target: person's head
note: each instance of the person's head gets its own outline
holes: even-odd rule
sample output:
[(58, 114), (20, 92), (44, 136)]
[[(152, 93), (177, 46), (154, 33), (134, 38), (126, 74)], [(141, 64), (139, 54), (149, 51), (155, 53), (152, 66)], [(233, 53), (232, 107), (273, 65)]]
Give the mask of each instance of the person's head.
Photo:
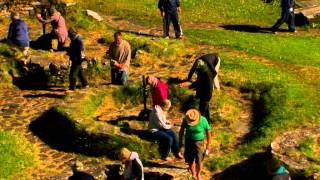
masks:
[(69, 38), (72, 40), (74, 40), (77, 36), (78, 35), (77, 31), (73, 28), (69, 28), (68, 33)]
[(151, 86), (153, 87), (156, 86), (156, 85), (158, 81), (158, 79), (156, 77), (152, 76), (148, 76), (146, 79), (146, 83)]
[(121, 160), (125, 161), (130, 160), (131, 152), (131, 151), (126, 148), (122, 148), (120, 151), (120, 156)]
[(193, 126), (197, 125), (200, 119), (200, 112), (196, 109), (189, 109), (186, 113), (186, 117), (187, 123), (189, 126)]
[(20, 14), (17, 12), (12, 12), (10, 16), (12, 21), (20, 19)]
[(120, 33), (119, 31), (115, 33), (114, 36), (114, 40), (118, 46), (119, 45), (122, 43), (122, 36), (121, 31)]
[(166, 112), (169, 111), (169, 110), (171, 106), (171, 101), (167, 99), (163, 101), (161, 105), (162, 110)]
[(49, 16), (51, 16), (56, 12), (58, 11), (53, 7), (51, 7), (48, 12)]

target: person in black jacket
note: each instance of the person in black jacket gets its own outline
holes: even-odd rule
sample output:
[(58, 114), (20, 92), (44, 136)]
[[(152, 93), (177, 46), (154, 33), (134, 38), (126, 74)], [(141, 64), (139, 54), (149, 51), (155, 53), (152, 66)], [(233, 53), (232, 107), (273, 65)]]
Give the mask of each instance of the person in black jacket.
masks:
[(159, 0), (158, 5), (159, 10), (160, 8), (161, 15), (163, 18), (163, 26), (164, 36), (165, 38), (169, 38), (169, 33), (170, 21), (172, 21), (174, 27), (175, 33), (176, 38), (181, 38), (182, 34), (182, 32), (181, 27), (179, 23), (178, 12), (181, 12), (180, 5), (180, 1), (178, 0)]
[[(197, 59), (196, 60), (193, 65), (188, 75), (188, 77), (184, 82), (180, 84), (181, 87), (185, 87), (189, 86), (191, 88), (195, 88), (196, 90), (196, 97), (200, 99), (199, 108), (199, 110), (202, 116), (206, 117), (207, 121), (211, 123), (210, 118), (209, 105), (213, 92), (214, 85), (219, 91), (220, 89), (219, 81), (217, 76), (219, 69), (220, 65), (220, 61), (221, 61), (218, 55), (219, 54), (206, 54)], [(191, 82), (192, 77), (195, 72), (197, 73), (197, 78), (195, 82), (190, 85), (190, 80)]]
[(69, 33), (69, 37), (71, 40), (70, 46), (68, 52), (68, 54), (72, 63), (71, 62), (71, 67), (69, 77), (70, 86), (69, 84), (69, 90), (74, 90), (76, 85), (76, 78), (79, 77), (82, 85), (84, 87), (88, 87), (88, 83), (82, 68), (81, 65), (82, 61), (84, 58), (84, 49), (82, 41), (76, 31), (72, 28), (70, 28), (68, 32)]
[(276, 32), (282, 24), (286, 22), (288, 25), (289, 31), (294, 32), (296, 32), (295, 28), (294, 15), (294, 0), (281, 0), (281, 8), (282, 10), (280, 19), (276, 22), (272, 28), (272, 32), (275, 33), (277, 33)]

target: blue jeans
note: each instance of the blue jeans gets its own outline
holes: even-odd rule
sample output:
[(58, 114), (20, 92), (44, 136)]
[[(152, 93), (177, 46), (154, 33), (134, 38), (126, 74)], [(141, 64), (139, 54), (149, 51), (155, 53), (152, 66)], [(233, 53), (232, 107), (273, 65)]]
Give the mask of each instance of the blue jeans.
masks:
[(123, 85), (127, 83), (128, 77), (128, 72), (126, 71), (120, 71), (115, 69), (111, 69), (111, 80), (112, 84)]
[(171, 149), (175, 156), (177, 156), (179, 152), (179, 145), (177, 136), (173, 130), (169, 129), (160, 129), (159, 131), (152, 133), (155, 139), (159, 140), (161, 145), (160, 148), (160, 153), (162, 158), (164, 158), (168, 157), (170, 150)]
[(178, 14), (176, 13), (172, 14), (168, 13), (165, 13), (164, 22), (164, 36), (169, 36), (170, 22), (172, 21), (175, 32), (176, 39), (177, 37), (178, 39), (181, 35), (181, 28), (179, 23)]

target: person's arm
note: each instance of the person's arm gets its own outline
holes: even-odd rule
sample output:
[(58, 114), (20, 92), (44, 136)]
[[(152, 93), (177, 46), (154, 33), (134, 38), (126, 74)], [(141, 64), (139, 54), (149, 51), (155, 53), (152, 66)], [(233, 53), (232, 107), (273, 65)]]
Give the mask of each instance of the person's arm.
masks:
[(132, 162), (132, 167), (134, 175), (136, 175), (136, 179), (139, 180), (143, 179), (142, 178), (142, 176), (143, 172), (142, 169), (140, 165), (135, 158)]
[(41, 13), (37, 13), (36, 16), (37, 20), (42, 23), (45, 23), (45, 21), (42, 17)]
[(211, 131), (209, 130), (206, 131), (207, 139), (207, 148), (206, 148), (210, 154), (211, 151), (211, 137), (212, 139), (211, 135)]
[(129, 43), (127, 43), (127, 49), (126, 47), (127, 51), (127, 57), (125, 62), (122, 68), (128, 68), (130, 64), (131, 58), (131, 47)]
[(163, 18), (164, 14), (164, 1), (163, 0), (159, 0), (158, 5), (158, 7), (160, 11), (160, 14)]
[(186, 79), (181, 83), (180, 84), (181, 87), (187, 87), (191, 85), (191, 82), (190, 84), (193, 74), (195, 73), (197, 66), (198, 58), (194, 63), (192, 67), (189, 72), (187, 79)]
[(181, 12), (180, 4), (180, 0), (176, 0), (177, 12)]

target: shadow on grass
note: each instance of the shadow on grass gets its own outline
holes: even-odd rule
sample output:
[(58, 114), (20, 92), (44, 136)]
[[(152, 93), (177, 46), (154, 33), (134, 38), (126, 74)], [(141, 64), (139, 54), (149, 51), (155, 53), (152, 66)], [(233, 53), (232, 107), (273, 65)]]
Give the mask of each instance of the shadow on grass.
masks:
[(141, 139), (148, 141), (155, 141), (155, 139), (153, 138), (151, 133), (147, 130), (141, 129), (136, 129), (129, 126), (131, 125), (127, 122), (122, 122), (125, 121), (134, 121), (134, 120), (138, 122), (144, 122), (139, 120), (139, 116), (129, 116), (125, 117), (121, 117), (113, 120), (109, 120), (108, 123), (112, 125), (114, 125), (120, 127), (120, 131), (128, 135), (135, 135), (139, 137)]
[(213, 176), (212, 179), (217, 179), (217, 180), (221, 179), (226, 180), (247, 180), (251, 179), (268, 180), (273, 178), (267, 173), (267, 168), (265, 163), (267, 162), (267, 157), (268, 159), (267, 153), (258, 153), (239, 163), (231, 166), (226, 169), (222, 172)]
[[(275, 160), (273, 156), (270, 156), (270, 154), (266, 152), (261, 152), (263, 153), (257, 153), (251, 156), (247, 159), (237, 164), (231, 166), (226, 169), (220, 173), (213, 176), (212, 179), (223, 180), (252, 180), (256, 179), (263, 180), (269, 180), (273, 178), (273, 176), (272, 175), (268, 173), (268, 168), (272, 173), (271, 169), (274, 168), (275, 162), (279, 165), (275, 166), (277, 167), (283, 164), (277, 160)], [(309, 178), (304, 177), (302, 173), (297, 171), (290, 171), (290, 175), (292, 179), (299, 180), (304, 180)], [(274, 171), (276, 170), (275, 168)]]
[(61, 95), (61, 94), (48, 93), (44, 93), (42, 94), (28, 94), (23, 96), (23, 97), (28, 98), (35, 98), (44, 97), (51, 98), (60, 99), (64, 99), (66, 96), (66, 94)]
[(52, 148), (60, 151), (78, 153), (89, 156), (99, 157), (100, 156), (106, 156), (111, 159), (117, 159), (119, 152), (118, 152), (122, 147), (126, 147), (130, 149), (138, 150), (142, 150), (142, 145), (134, 142), (126, 137), (122, 137), (114, 135), (88, 133), (76, 123), (68, 117), (68, 115), (57, 108), (51, 108), (40, 117), (34, 121), (29, 125), (29, 129), (38, 137)]
[(221, 27), (225, 29), (226, 30), (238, 31), (242, 32), (259, 33), (269, 33), (271, 32), (271, 28), (263, 28), (259, 26), (255, 25), (222, 25)]

